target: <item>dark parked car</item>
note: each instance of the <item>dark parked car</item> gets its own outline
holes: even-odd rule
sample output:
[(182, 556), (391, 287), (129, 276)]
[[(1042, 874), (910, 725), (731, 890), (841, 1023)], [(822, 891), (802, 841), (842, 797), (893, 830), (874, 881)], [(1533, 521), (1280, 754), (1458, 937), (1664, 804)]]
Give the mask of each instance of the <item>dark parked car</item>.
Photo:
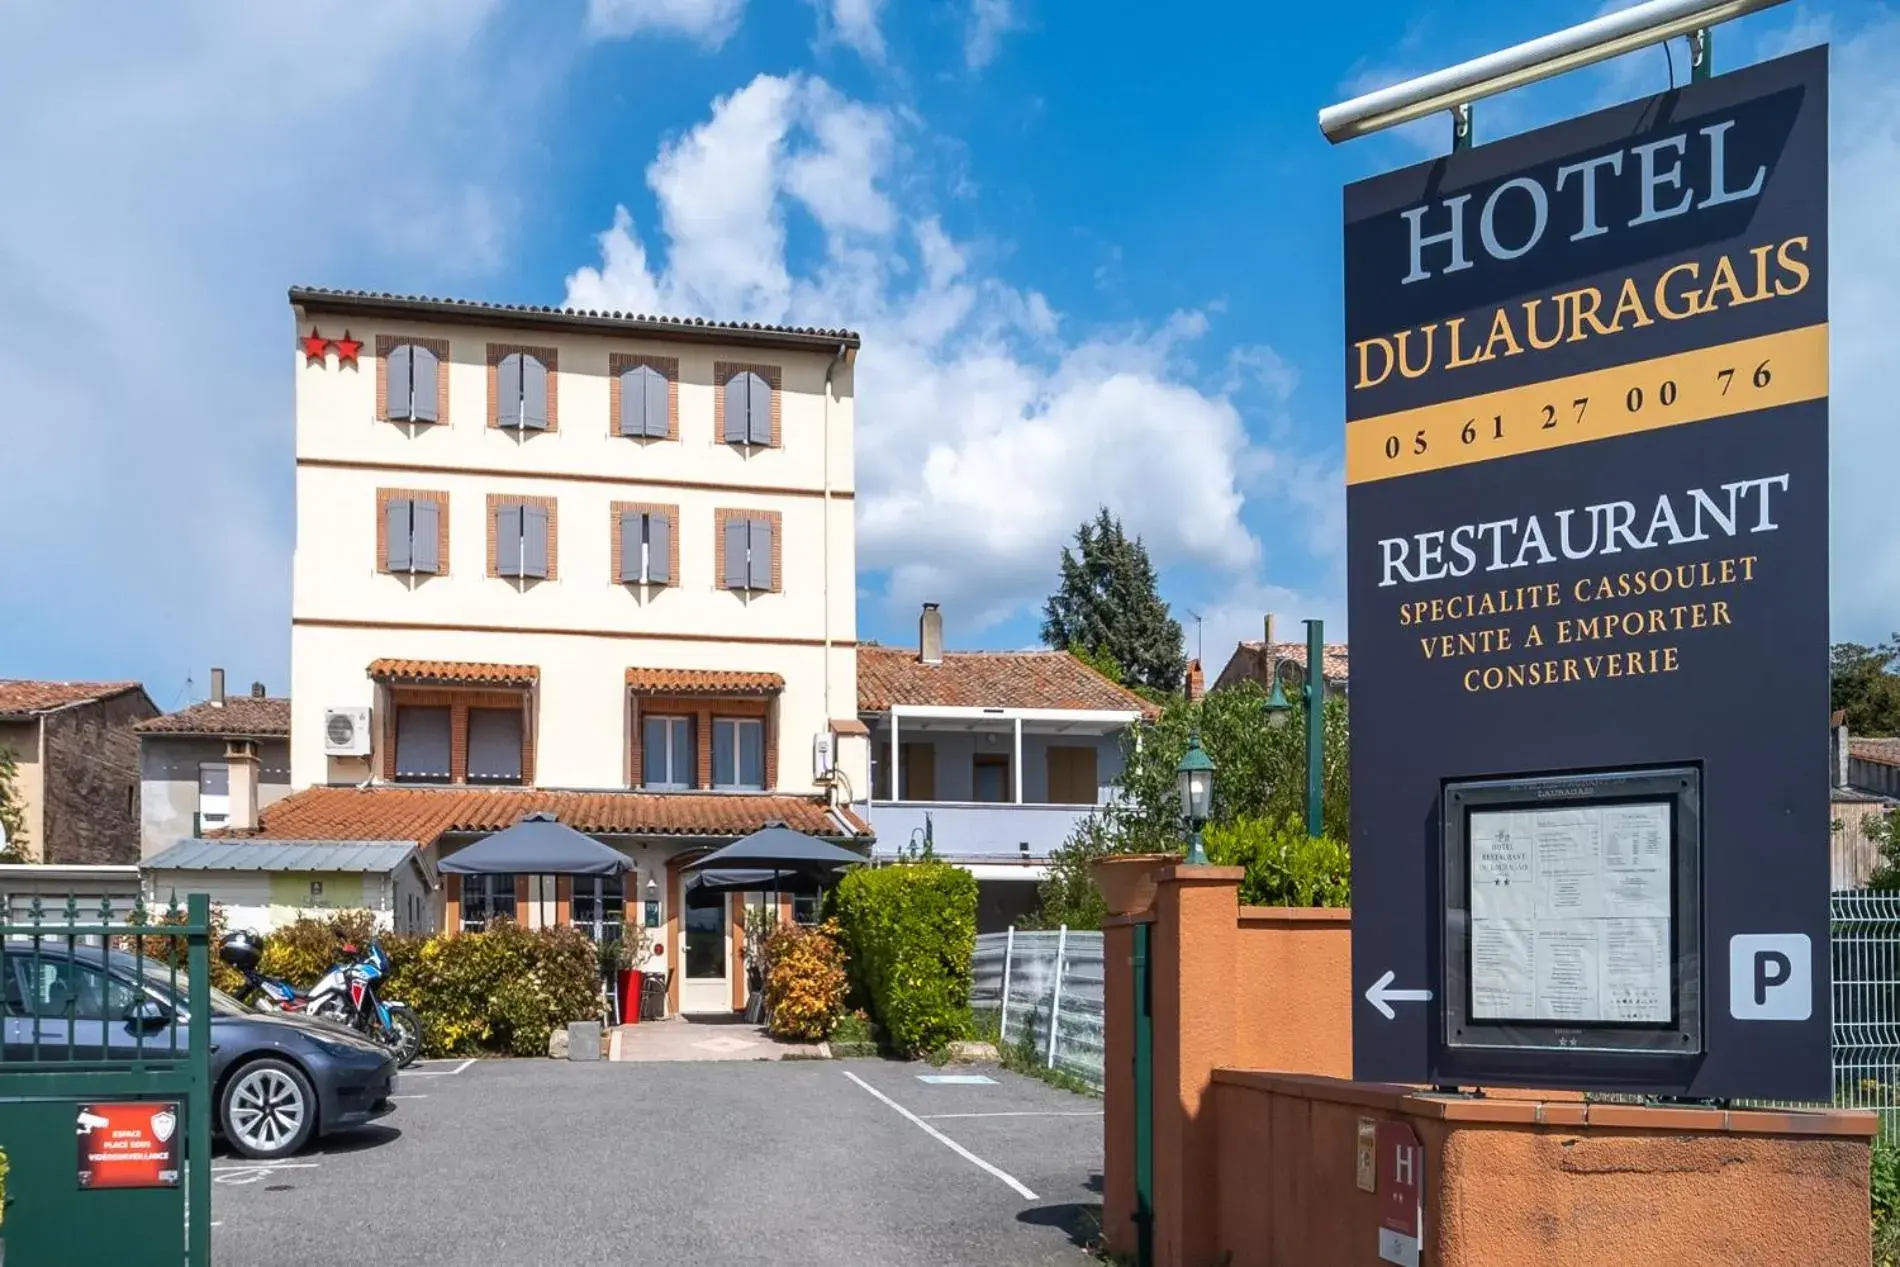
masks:
[[(211, 1075), (215, 1093), (214, 1126), (235, 1151), (252, 1158), (277, 1159), (292, 1155), (314, 1136), (361, 1125), (388, 1113), (396, 1065), (392, 1052), (341, 1026), (307, 1017), (252, 1011), (215, 987), (211, 992)], [(148, 1057), (187, 1047), (185, 982), (181, 973), (173, 993), (170, 967), (146, 958), (142, 985), (137, 956), (123, 952), (43, 940), (36, 960), (30, 941), (8, 939), (0, 968), (5, 994), (4, 1052), (7, 1063), (34, 1059), (35, 1035), (41, 1060), (131, 1058), (142, 1044)]]

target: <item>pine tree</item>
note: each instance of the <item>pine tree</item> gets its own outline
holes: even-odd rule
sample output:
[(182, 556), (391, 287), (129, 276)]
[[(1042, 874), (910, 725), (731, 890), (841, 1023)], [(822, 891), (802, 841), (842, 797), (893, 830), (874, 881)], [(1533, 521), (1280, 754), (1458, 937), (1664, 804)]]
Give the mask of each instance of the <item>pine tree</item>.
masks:
[(1049, 647), (1076, 650), (1092, 663), (1111, 661), (1125, 684), (1165, 692), (1180, 691), (1186, 669), (1182, 629), (1158, 594), (1156, 570), (1140, 537), (1131, 540), (1105, 506), (1092, 522), (1086, 521), (1076, 531), (1074, 548), (1063, 548), (1059, 589), (1046, 601), (1041, 638)]

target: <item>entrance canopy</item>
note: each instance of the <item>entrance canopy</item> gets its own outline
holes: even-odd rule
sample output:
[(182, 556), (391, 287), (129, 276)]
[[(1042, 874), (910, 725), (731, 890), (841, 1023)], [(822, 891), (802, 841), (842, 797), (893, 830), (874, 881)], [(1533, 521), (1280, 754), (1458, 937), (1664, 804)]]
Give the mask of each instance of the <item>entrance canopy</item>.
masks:
[(823, 878), (843, 866), (862, 864), (867, 861), (866, 856), (777, 824), (771, 824), (687, 865), (685, 871), (696, 872), (743, 870), (788, 873)]
[(774, 892), (789, 894), (809, 894), (818, 892), (817, 877), (792, 871), (752, 870), (697, 871), (687, 878), (686, 888), (689, 893)]
[(599, 876), (619, 874), (635, 865), (627, 855), (567, 826), (550, 813), (538, 812), (525, 816), (513, 826), (489, 836), (442, 860), (440, 871), (456, 874), (565, 874)]

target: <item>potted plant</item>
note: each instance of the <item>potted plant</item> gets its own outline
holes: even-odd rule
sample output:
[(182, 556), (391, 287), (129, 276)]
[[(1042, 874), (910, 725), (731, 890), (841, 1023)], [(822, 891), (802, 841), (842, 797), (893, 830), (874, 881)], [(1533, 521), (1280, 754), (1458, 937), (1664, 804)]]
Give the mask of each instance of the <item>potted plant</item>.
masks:
[(1181, 862), (1179, 855), (1168, 853), (1129, 853), (1103, 856), (1090, 863), (1091, 874), (1110, 915), (1132, 915), (1148, 910), (1154, 901), (1161, 870)]

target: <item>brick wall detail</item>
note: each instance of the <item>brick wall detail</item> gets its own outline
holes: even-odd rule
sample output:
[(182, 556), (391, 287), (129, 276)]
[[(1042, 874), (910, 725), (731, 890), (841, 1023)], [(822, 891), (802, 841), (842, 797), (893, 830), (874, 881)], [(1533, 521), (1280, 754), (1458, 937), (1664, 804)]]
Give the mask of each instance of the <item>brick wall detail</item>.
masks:
[(140, 857), (140, 774), (139, 741), (131, 726), (160, 713), (142, 691), (133, 691), (111, 698), (57, 710), (41, 719), (45, 759), (40, 838), (28, 840), (44, 863), (69, 865), (136, 864)]

